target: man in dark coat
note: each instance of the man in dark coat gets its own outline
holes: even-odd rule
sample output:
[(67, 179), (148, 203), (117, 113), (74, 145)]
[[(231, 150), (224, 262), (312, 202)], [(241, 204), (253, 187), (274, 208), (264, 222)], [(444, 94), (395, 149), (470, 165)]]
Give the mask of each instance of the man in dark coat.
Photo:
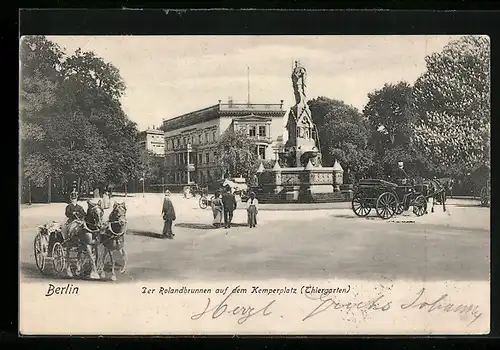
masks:
[(224, 226), (225, 228), (229, 228), (231, 227), (231, 223), (233, 216), (233, 212), (236, 208), (237, 205), (235, 196), (231, 192), (231, 188), (227, 188), (222, 196), (222, 200), (224, 213)]
[(67, 216), (67, 221), (63, 224), (62, 229), (62, 234), (65, 239), (69, 238), (68, 233), (68, 227), (71, 222), (77, 219), (83, 219), (86, 215), (84, 208), (77, 203), (78, 195), (77, 191), (73, 191), (70, 196), (70, 203), (66, 206), (65, 213), (66, 218)]
[(172, 231), (172, 225), (176, 218), (175, 210), (172, 202), (170, 198), (170, 191), (166, 189), (162, 209), (162, 216), (164, 221), (163, 234), (164, 238), (172, 239), (176, 235)]

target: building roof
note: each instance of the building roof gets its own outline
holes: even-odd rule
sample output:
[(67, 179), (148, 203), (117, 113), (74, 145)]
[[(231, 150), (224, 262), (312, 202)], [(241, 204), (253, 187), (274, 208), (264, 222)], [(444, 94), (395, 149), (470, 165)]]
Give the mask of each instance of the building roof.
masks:
[(149, 128), (146, 130), (141, 132), (141, 133), (146, 134), (154, 134), (163, 135), (164, 133), (164, 131), (160, 129), (153, 129)]
[(282, 109), (283, 104), (259, 104), (237, 103), (230, 103), (226, 104), (218, 103), (218, 104), (202, 109), (198, 110), (170, 119), (164, 119), (162, 127), (163, 131), (168, 131), (177, 129), (188, 126), (197, 124), (218, 118), (225, 115), (250, 115), (254, 113), (269, 115), (273, 115), (282, 117), (287, 112)]

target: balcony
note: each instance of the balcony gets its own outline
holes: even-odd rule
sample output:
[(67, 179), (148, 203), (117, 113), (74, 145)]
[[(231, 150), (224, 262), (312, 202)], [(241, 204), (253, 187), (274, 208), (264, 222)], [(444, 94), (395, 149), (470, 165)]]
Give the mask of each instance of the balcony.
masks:
[(191, 163), (187, 164), (178, 164), (174, 166), (175, 169), (181, 171), (187, 171), (192, 172), (196, 170), (196, 167), (194, 163)]
[(179, 144), (181, 145), (174, 146), (173, 149), (175, 151), (192, 151), (192, 150), (197, 147), (193, 147), (193, 144)]
[(267, 136), (261, 136), (257, 135), (255, 136), (249, 136), (250, 139), (254, 142), (258, 142), (271, 144), (273, 140), (272, 139), (271, 137)]

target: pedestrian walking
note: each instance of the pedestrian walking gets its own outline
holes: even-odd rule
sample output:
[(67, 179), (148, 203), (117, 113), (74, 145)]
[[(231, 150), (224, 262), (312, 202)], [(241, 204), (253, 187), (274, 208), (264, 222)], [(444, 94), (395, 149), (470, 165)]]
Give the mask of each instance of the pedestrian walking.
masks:
[(106, 190), (103, 194), (103, 199), (102, 201), (103, 205), (103, 209), (108, 209), (110, 206), (110, 199), (109, 192)]
[(255, 194), (254, 192), (250, 192), (248, 201), (247, 202), (247, 210), (248, 224), (250, 228), (254, 228), (257, 224), (258, 204), (258, 200), (259, 199), (255, 198)]
[(170, 191), (166, 189), (163, 202), (162, 209), (162, 216), (164, 221), (163, 234), (163, 238), (173, 239), (175, 235), (172, 231), (172, 223), (176, 220), (176, 216), (174, 206), (170, 198)]
[(223, 205), (221, 197), (219, 191), (216, 191), (214, 197), (211, 204), (212, 208), (213, 216), (213, 225), (216, 229), (222, 226), (223, 209)]
[(222, 200), (224, 216), (224, 227), (226, 228), (230, 228), (233, 216), (233, 213), (237, 206), (236, 200), (234, 194), (232, 194), (231, 190), (228, 186), (222, 196)]

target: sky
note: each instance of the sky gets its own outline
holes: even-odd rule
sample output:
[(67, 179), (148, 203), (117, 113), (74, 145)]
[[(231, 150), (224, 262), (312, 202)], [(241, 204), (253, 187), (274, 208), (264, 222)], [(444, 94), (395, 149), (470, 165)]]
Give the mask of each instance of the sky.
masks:
[(293, 61), (298, 59), (307, 71), (307, 85), (306, 94), (309, 99), (324, 96), (340, 100), (357, 108), (361, 111), (366, 103), (368, 93), (380, 88), (386, 83), (396, 83), (403, 80), (412, 84), (425, 70), (425, 56), (442, 50), (445, 45), (460, 37), (447, 35), (431, 36), (413, 36), (47, 36), (48, 39), (58, 44), (70, 55), (79, 47), (84, 51), (91, 51), (117, 67), (126, 85), (125, 94), (122, 98), (122, 105), (129, 118), (137, 123), (140, 131), (152, 126), (160, 126), (163, 120), (216, 104), (221, 100), (225, 104), (230, 96), (234, 102), (246, 103), (249, 89), (251, 103), (278, 103), (284, 99), (284, 108), (288, 110), (294, 103), (291, 75)]

